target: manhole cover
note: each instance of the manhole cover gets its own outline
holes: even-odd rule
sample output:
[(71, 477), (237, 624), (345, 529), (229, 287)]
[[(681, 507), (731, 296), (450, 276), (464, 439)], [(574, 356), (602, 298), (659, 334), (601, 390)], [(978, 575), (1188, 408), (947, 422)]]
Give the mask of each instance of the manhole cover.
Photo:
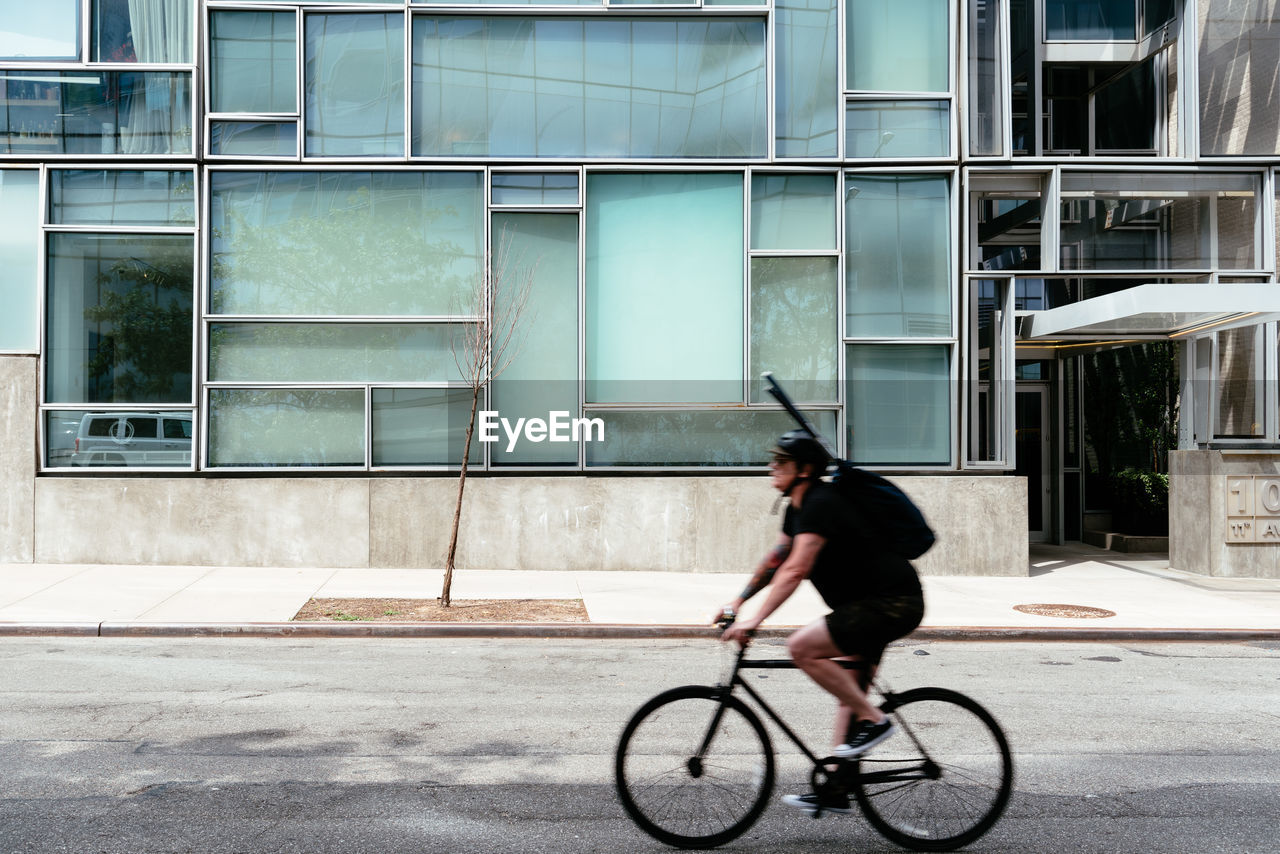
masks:
[(1115, 612), (1100, 608), (1066, 604), (1024, 604), (1014, 606), (1014, 610), (1034, 615), (1064, 618), (1106, 618), (1116, 616)]

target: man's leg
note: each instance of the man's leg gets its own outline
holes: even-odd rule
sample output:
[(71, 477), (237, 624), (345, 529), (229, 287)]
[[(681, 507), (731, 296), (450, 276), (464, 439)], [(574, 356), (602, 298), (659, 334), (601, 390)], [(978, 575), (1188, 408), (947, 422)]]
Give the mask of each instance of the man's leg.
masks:
[(866, 694), (859, 685), (858, 678), (855, 673), (844, 668), (833, 659), (848, 657), (834, 644), (824, 617), (796, 631), (788, 638), (788, 651), (798, 667), (823, 688), (836, 697), (841, 706), (837, 714), (837, 739), (843, 741), (847, 727), (841, 730), (840, 723), (855, 719), (878, 722), (884, 718), (883, 713), (869, 701)]

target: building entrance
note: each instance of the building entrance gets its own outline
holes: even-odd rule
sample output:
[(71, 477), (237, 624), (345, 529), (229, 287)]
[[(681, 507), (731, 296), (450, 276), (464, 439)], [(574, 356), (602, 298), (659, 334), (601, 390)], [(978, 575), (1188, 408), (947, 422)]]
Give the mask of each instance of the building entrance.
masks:
[(1016, 434), (1016, 475), (1027, 478), (1027, 496), (1029, 541), (1034, 542), (1050, 542), (1053, 536), (1052, 491), (1052, 434), (1050, 416), (1050, 385), (1018, 383), (1016, 394), (1015, 430)]

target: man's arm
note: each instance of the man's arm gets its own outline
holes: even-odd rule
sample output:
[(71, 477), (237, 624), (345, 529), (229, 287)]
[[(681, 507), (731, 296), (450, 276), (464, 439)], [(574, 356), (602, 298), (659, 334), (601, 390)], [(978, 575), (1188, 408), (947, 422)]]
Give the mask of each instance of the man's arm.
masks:
[(769, 589), (769, 593), (759, 612), (748, 620), (736, 622), (723, 636), (726, 640), (738, 639), (742, 643), (746, 643), (747, 633), (755, 629), (790, 597), (812, 570), (818, 554), (826, 543), (826, 539), (815, 533), (804, 533), (796, 536), (789, 555), (777, 569)]
[(781, 534), (777, 543), (765, 556), (758, 566), (737, 600), (739, 604), (744, 603), (763, 589), (768, 586), (778, 568), (783, 565), (791, 552), (792, 546), (792, 538), (785, 534)]

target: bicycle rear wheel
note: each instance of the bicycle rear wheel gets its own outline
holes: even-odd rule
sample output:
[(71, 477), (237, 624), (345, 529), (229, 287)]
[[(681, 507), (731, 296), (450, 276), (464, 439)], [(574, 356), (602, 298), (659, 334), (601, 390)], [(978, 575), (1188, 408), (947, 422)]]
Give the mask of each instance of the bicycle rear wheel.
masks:
[(722, 697), (720, 689), (703, 686), (686, 686), (659, 694), (639, 709), (624, 729), (616, 754), (615, 771), (618, 793), (624, 808), (642, 830), (664, 843), (686, 848), (707, 848), (722, 844), (743, 834), (763, 812), (774, 781), (774, 756), (768, 736), (758, 717), (736, 697)]
[(896, 733), (858, 762), (854, 794), (867, 820), (889, 840), (909, 848), (924, 851), (949, 851), (978, 839), (995, 824), (1007, 804), (1012, 788), (1012, 761), (1007, 741), (997, 722), (982, 706), (960, 693), (940, 688), (918, 688), (894, 696), (882, 708), (895, 719)]

